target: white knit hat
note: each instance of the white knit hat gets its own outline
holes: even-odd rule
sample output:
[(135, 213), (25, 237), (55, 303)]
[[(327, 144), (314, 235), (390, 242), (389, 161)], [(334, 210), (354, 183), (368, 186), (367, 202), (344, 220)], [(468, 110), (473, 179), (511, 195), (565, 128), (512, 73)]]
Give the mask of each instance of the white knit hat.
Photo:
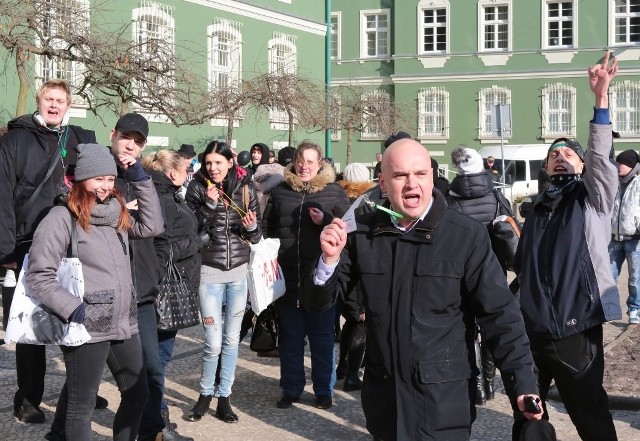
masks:
[(471, 148), (457, 148), (452, 151), (451, 156), (453, 166), (457, 168), (461, 174), (470, 174), (479, 173), (484, 170), (484, 164), (482, 158), (477, 151)]
[(360, 163), (351, 163), (346, 165), (344, 170), (343, 175), (345, 181), (354, 182), (369, 182), (370, 178), (370, 174), (368, 168), (364, 164)]

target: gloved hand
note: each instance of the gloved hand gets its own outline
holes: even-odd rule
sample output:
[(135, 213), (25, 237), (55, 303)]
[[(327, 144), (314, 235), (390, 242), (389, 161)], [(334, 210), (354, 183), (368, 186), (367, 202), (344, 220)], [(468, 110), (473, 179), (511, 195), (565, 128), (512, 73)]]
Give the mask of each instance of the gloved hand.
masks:
[(209, 233), (205, 231), (203, 232), (198, 233), (198, 237), (200, 241), (200, 248), (206, 247), (210, 243), (211, 239)]
[(129, 166), (126, 170), (126, 177), (129, 182), (138, 182), (143, 181), (149, 179), (149, 177), (138, 159), (133, 165)]
[(69, 321), (72, 322), (79, 323), (79, 324), (83, 323), (85, 316), (85, 304), (81, 303), (72, 313), (69, 318)]

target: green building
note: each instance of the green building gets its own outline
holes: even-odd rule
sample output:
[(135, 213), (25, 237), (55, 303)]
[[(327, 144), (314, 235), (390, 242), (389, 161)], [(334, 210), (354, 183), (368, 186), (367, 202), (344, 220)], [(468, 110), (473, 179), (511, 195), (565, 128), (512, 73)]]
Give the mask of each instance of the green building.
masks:
[[(261, 74), (298, 74), (325, 84), (326, 11), (324, 2), (293, 0), (60, 0), (39, 1), (51, 19), (43, 28), (44, 37), (52, 36), (69, 21), (75, 26), (85, 25), (90, 33), (92, 27), (98, 25), (130, 29), (131, 39), (138, 42), (141, 49), (151, 52), (155, 49), (149, 42), (155, 37), (171, 44), (177, 56), (188, 56), (188, 68), (208, 88), (225, 87), (240, 79), (247, 80)], [(197, 151), (202, 151), (210, 140), (226, 138), (226, 120), (216, 119), (197, 125), (175, 126), (163, 115), (138, 106), (130, 106), (128, 110), (142, 113), (151, 121), (148, 150), (163, 147), (177, 148), (183, 143), (195, 144)], [(282, 111), (272, 110), (242, 112), (240, 120), (235, 122), (232, 142), (237, 150), (247, 150), (254, 142), (262, 142), (275, 149), (288, 145), (288, 122)], [(31, 56), (27, 64), (27, 74), (32, 85), (28, 99), (27, 113), (36, 110), (34, 96), (36, 88), (44, 80), (57, 77), (69, 80), (72, 86), (83, 82), (83, 68), (78, 62), (66, 62), (43, 56)], [(95, 116), (81, 99), (75, 98), (71, 114), (71, 123), (95, 130), (101, 143), (108, 143), (109, 130), (114, 127), (119, 113), (115, 111), (100, 111)], [(15, 116), (18, 88), (15, 61), (9, 56), (0, 75), (0, 126)], [(323, 144), (324, 132), (312, 132), (296, 127), (294, 138), (296, 143), (307, 137)]]
[[(596, 63), (608, 48), (616, 55), (620, 69), (610, 89), (610, 107), (613, 126), (621, 135), (616, 144), (616, 150), (637, 149), (640, 138), (640, 0), (534, 1), (511, 0), (332, 0), (332, 85), (346, 84), (381, 92), (415, 110), (412, 126), (403, 129), (420, 140), (446, 170), (450, 152), (458, 143), (477, 148), (501, 142), (493, 108), (498, 104), (508, 104), (511, 111), (511, 130), (503, 132), (504, 142), (512, 145), (521, 144), (549, 143), (559, 137), (577, 138), (586, 147), (588, 122), (592, 116), (593, 97), (586, 78), (586, 68)], [(372, 162), (388, 134), (365, 130), (353, 143), (353, 161)], [(334, 135), (334, 151), (344, 151), (344, 137), (339, 132)]]

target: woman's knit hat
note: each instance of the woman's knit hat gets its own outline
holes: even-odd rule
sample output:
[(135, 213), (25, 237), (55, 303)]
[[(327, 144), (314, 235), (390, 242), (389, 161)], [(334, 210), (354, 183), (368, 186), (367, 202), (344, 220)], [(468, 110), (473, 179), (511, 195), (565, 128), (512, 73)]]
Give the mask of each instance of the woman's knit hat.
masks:
[(633, 169), (638, 163), (640, 159), (636, 151), (632, 150), (625, 150), (618, 155), (615, 159), (617, 163), (625, 165)]
[(452, 151), (451, 158), (453, 166), (457, 168), (460, 174), (473, 174), (482, 172), (484, 168), (483, 160), (477, 151), (471, 148), (464, 148), (458, 147)]
[(76, 182), (83, 181), (100, 176), (117, 176), (117, 169), (115, 161), (110, 151), (107, 147), (97, 144), (78, 144), (78, 150), (79, 152), (74, 173)]
[(346, 165), (343, 172), (343, 177), (345, 181), (354, 182), (370, 182), (370, 174), (368, 168), (364, 164), (360, 163), (351, 163)]

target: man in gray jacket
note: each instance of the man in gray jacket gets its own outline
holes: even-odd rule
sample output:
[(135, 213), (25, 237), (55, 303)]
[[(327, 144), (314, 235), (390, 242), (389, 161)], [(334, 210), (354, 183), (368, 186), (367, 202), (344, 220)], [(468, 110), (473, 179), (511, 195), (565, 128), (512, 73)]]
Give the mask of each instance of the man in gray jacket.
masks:
[(638, 283), (640, 283), (640, 196), (640, 158), (637, 152), (633, 150), (626, 150), (616, 157), (620, 186), (615, 200), (612, 221), (612, 239), (609, 245), (609, 254), (613, 276), (617, 281), (623, 262), (627, 259), (628, 269), (628, 292), (627, 305), (630, 324), (640, 324), (640, 297), (638, 293)]

